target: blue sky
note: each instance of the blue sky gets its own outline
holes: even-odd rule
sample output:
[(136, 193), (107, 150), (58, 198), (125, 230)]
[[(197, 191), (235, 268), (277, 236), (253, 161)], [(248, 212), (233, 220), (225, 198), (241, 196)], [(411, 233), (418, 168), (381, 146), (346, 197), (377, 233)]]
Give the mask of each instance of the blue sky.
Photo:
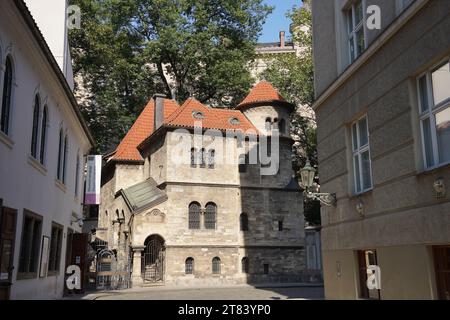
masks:
[(279, 31), (285, 30), (288, 40), (290, 35), (289, 32), (289, 28), (290, 20), (286, 18), (285, 14), (295, 5), (300, 6), (301, 4), (301, 0), (264, 0), (265, 3), (274, 7), (275, 7), (272, 13), (267, 17), (266, 22), (263, 27), (262, 34), (259, 39), (259, 42), (275, 42), (279, 40)]

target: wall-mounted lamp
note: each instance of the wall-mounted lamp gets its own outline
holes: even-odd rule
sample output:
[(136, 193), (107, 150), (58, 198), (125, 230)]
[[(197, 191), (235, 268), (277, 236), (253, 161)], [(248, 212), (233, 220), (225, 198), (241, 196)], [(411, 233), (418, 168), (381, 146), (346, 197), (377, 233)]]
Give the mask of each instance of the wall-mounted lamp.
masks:
[(313, 185), (315, 175), (316, 171), (311, 165), (309, 159), (304, 166), (300, 171), (301, 179), (302, 183), (305, 188), (305, 193), (307, 198), (315, 200), (319, 200), (323, 204), (329, 206), (335, 206), (337, 201), (335, 193), (318, 193), (310, 192), (309, 190)]
[(433, 187), (436, 193), (436, 198), (439, 199), (445, 197), (446, 193), (446, 189), (444, 179), (441, 177), (440, 177), (436, 179), (433, 185)]

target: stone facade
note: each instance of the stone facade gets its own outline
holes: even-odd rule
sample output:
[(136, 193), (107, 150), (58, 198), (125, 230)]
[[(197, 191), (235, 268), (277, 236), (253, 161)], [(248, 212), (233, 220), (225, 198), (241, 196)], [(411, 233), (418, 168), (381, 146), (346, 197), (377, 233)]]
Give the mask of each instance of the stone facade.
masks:
[[(306, 280), (305, 275), (303, 200), (299, 188), (292, 187), (291, 149), (292, 141), (287, 135), (280, 138), (280, 169), (275, 176), (260, 176), (260, 163), (249, 165), (246, 173), (240, 172), (237, 160), (239, 144), (235, 137), (214, 137), (215, 161), (214, 168), (192, 167), (189, 162), (177, 163), (174, 159), (178, 142), (184, 139), (193, 140), (193, 132), (186, 130), (180, 133), (168, 130), (163, 134), (155, 138), (141, 153), (144, 160), (139, 163), (108, 163), (103, 171), (102, 198), (97, 236), (107, 241), (111, 249), (122, 250), (124, 242), (130, 250), (133, 263), (132, 278), (134, 287), (145, 284), (143, 273), (151, 267), (142, 266), (149, 236), (156, 235), (164, 240), (164, 283), (182, 285), (203, 285), (234, 284), (252, 282), (278, 282)], [(130, 208), (120, 191), (139, 183), (151, 177), (168, 198), (138, 210)], [(244, 112), (258, 129), (264, 130), (264, 122), (251, 120), (272, 117), (289, 120), (289, 111), (283, 107), (270, 105), (248, 108)], [(189, 205), (196, 201), (202, 209), (200, 229), (189, 229)], [(215, 229), (204, 229), (205, 207), (209, 202), (217, 206)], [(243, 212), (248, 215), (248, 231), (241, 231), (240, 217)], [(220, 258), (220, 273), (213, 273), (212, 261), (216, 257)], [(192, 274), (186, 274), (186, 258), (194, 258)], [(235, 162), (230, 163), (219, 160), (231, 152), (236, 154)], [(211, 139), (205, 136), (201, 147), (211, 148)], [(243, 272), (242, 260), (245, 256), (248, 260), (248, 272)], [(125, 219), (118, 224), (118, 217)], [(188, 151), (185, 156), (190, 156)]]
[[(322, 236), (325, 294), (328, 299), (349, 299), (366, 298), (358, 257), (361, 251), (374, 251), (381, 271), (381, 289), (379, 293), (382, 299), (438, 299), (442, 286), (436, 276), (438, 272), (434, 250), (450, 246), (449, 195), (438, 197), (432, 185), (441, 177), (448, 186), (450, 182), (449, 167), (445, 162), (428, 169), (424, 162), (423, 148), (424, 144), (419, 116), (418, 79), (423, 73), (450, 57), (449, 18), (450, 2), (445, 0), (429, 1), (418, 0), (414, 1), (368, 0), (363, 2), (366, 7), (373, 4), (379, 5), (382, 13), (382, 30), (367, 30), (365, 51), (353, 62), (349, 62), (347, 29), (345, 22), (348, 1), (314, 0), (313, 5), (316, 103), (319, 167), (322, 192), (336, 192), (338, 200), (336, 207), (324, 207), (322, 211)], [(364, 192), (356, 192), (352, 145), (352, 124), (364, 115), (367, 117), (371, 168), (372, 187)]]

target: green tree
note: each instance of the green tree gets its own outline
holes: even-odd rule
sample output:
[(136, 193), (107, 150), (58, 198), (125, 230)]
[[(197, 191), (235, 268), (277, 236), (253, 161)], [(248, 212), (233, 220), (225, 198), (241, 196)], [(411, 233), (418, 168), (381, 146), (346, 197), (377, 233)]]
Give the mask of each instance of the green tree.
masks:
[[(297, 172), (305, 165), (307, 158), (317, 170), (318, 159), (317, 158), (316, 125), (314, 112), (311, 108), (314, 101), (314, 81), (313, 66), (312, 43), (312, 27), (311, 0), (303, 0), (303, 4), (300, 8), (295, 6), (292, 10), (288, 12), (287, 16), (292, 22), (290, 28), (293, 42), (299, 49), (298, 54), (279, 54), (266, 57), (269, 62), (268, 67), (260, 76), (273, 84), (287, 100), (297, 106), (297, 110), (293, 115), (291, 121), (291, 133), (295, 141), (293, 153), (293, 164), (294, 168)], [(316, 201), (305, 201), (305, 216), (308, 223), (316, 225), (320, 223), (320, 204)]]
[(261, 0), (75, 0), (71, 2), (80, 6), (82, 13), (82, 29), (71, 31), (70, 40), (82, 110), (89, 122), (102, 152), (114, 146), (124, 134), (153, 93), (161, 92), (182, 102), (189, 96), (195, 96), (199, 101), (215, 106), (233, 106), (245, 95), (252, 82), (247, 66), (254, 57), (256, 41), (262, 29), (262, 25), (271, 8), (263, 4)]

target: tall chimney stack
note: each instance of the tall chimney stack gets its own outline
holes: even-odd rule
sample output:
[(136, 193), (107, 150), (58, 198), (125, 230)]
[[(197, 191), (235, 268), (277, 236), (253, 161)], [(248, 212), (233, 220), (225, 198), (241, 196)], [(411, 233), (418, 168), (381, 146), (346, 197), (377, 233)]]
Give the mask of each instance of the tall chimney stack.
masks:
[(154, 131), (155, 131), (161, 127), (163, 123), (164, 119), (164, 98), (166, 98), (167, 97), (163, 94), (156, 94), (153, 96), (154, 104)]
[(280, 31), (280, 47), (285, 47), (285, 31)]

